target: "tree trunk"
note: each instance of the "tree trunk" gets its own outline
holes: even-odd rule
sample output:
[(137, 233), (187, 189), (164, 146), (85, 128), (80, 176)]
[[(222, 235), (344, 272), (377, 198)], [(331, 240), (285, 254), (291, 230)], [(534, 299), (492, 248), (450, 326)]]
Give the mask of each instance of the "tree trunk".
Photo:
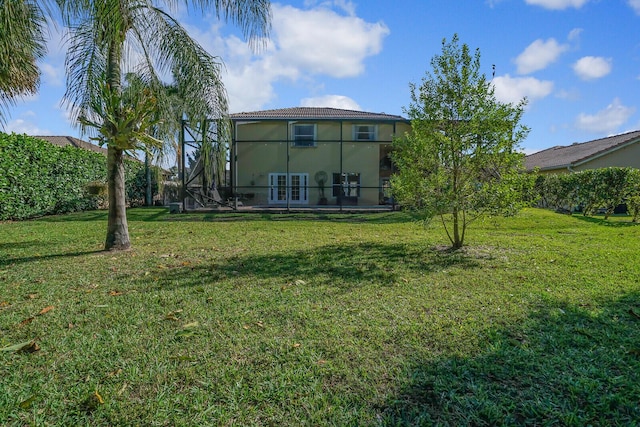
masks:
[(463, 242), (460, 233), (459, 215), (460, 211), (455, 207), (452, 214), (453, 218), (453, 234), (452, 249), (456, 250), (462, 248)]
[(108, 149), (107, 163), (109, 211), (108, 212), (108, 226), (105, 246), (105, 250), (128, 250), (130, 247), (130, 243), (126, 213), (125, 180), (125, 176), (123, 151), (109, 144)]

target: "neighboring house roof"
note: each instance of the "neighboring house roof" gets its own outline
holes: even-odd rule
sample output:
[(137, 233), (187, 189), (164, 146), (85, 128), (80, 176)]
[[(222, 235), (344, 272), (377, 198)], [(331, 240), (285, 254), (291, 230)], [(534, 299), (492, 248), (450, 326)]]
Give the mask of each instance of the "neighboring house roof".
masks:
[(68, 136), (36, 136), (34, 137), (46, 141), (52, 144), (62, 147), (66, 146), (70, 146), (100, 153), (107, 155), (107, 149), (98, 146), (74, 137)]
[(230, 118), (235, 121), (254, 120), (301, 120), (305, 119), (316, 120), (353, 120), (376, 121), (407, 121), (407, 119), (397, 115), (393, 115), (382, 113), (376, 113), (352, 110), (323, 107), (295, 107), (287, 108), (230, 114)]
[(567, 146), (557, 146), (529, 155), (525, 157), (525, 166), (527, 170), (531, 170), (537, 167), (541, 170), (549, 170), (574, 167), (591, 160), (640, 141), (640, 131), (634, 131), (622, 134), (581, 143), (577, 143)]

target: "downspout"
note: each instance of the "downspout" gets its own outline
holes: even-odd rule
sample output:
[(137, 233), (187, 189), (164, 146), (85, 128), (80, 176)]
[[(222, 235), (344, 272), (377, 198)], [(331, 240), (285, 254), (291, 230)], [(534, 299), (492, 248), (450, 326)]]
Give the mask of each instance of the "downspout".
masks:
[(286, 191), (287, 205), (286, 209), (288, 214), (290, 211), (290, 200), (291, 196), (290, 179), (290, 173), (289, 175), (290, 167), (290, 142), (291, 144), (290, 137), (290, 133), (291, 123), (287, 121), (287, 132), (286, 155)]
[(186, 212), (186, 201), (187, 193), (186, 189), (185, 166), (186, 157), (185, 152), (185, 134), (184, 136), (185, 128), (185, 121), (183, 118), (181, 121), (181, 126), (180, 139), (179, 143), (181, 148), (181, 154), (180, 152), (181, 160), (181, 170), (180, 172), (182, 184), (182, 212)]
[(341, 119), (340, 124), (340, 166), (339, 187), (338, 191), (339, 205), (339, 209), (341, 213), (343, 209), (343, 197), (342, 193), (343, 189), (342, 181), (343, 177), (343, 129), (344, 123)]
[(234, 196), (234, 211), (238, 209), (237, 185), (238, 179), (237, 156), (237, 135), (238, 129), (236, 121), (232, 121), (232, 128), (233, 126), (232, 135), (232, 160), (231, 165), (232, 169), (231, 177), (232, 181), (231, 185), (232, 189), (232, 193)]

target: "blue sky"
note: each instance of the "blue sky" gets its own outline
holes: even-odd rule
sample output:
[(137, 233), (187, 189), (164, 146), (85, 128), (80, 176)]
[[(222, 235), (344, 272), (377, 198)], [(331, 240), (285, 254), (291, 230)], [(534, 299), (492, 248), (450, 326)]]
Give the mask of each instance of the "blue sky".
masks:
[[(438, 1), (416, 0), (391, 1), (373, 0), (292, 0), (273, 3), (273, 30), (266, 47), (257, 52), (252, 51), (233, 26), (215, 21), (214, 17), (182, 9), (174, 13), (195, 38), (212, 54), (222, 57), (226, 65), (224, 80), (228, 92), (231, 112), (302, 106), (327, 106), (403, 115), (403, 108), (409, 104), (409, 82), (418, 83), (429, 69), (431, 57), (441, 52), (441, 40), (458, 34), (462, 43), (480, 49), (482, 69), (491, 79), (493, 64), (496, 71), (493, 80), (498, 98), (506, 102), (516, 102), (525, 96), (530, 100), (522, 122), (532, 129), (522, 148), (529, 153), (553, 146), (586, 141), (640, 128), (640, 0), (456, 0)], [(52, 28), (48, 55), (40, 63), (43, 73), (40, 93), (13, 106), (5, 130), (36, 135), (64, 135), (81, 136), (60, 104), (65, 85), (63, 34)]]

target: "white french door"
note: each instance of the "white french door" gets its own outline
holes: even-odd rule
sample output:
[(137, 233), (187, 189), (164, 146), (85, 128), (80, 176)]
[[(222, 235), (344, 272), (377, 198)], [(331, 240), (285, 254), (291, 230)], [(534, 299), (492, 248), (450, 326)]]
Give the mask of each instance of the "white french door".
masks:
[(277, 173), (269, 173), (269, 195), (268, 200), (269, 204), (282, 204), (286, 203), (295, 204), (308, 204), (308, 174), (306, 173)]

